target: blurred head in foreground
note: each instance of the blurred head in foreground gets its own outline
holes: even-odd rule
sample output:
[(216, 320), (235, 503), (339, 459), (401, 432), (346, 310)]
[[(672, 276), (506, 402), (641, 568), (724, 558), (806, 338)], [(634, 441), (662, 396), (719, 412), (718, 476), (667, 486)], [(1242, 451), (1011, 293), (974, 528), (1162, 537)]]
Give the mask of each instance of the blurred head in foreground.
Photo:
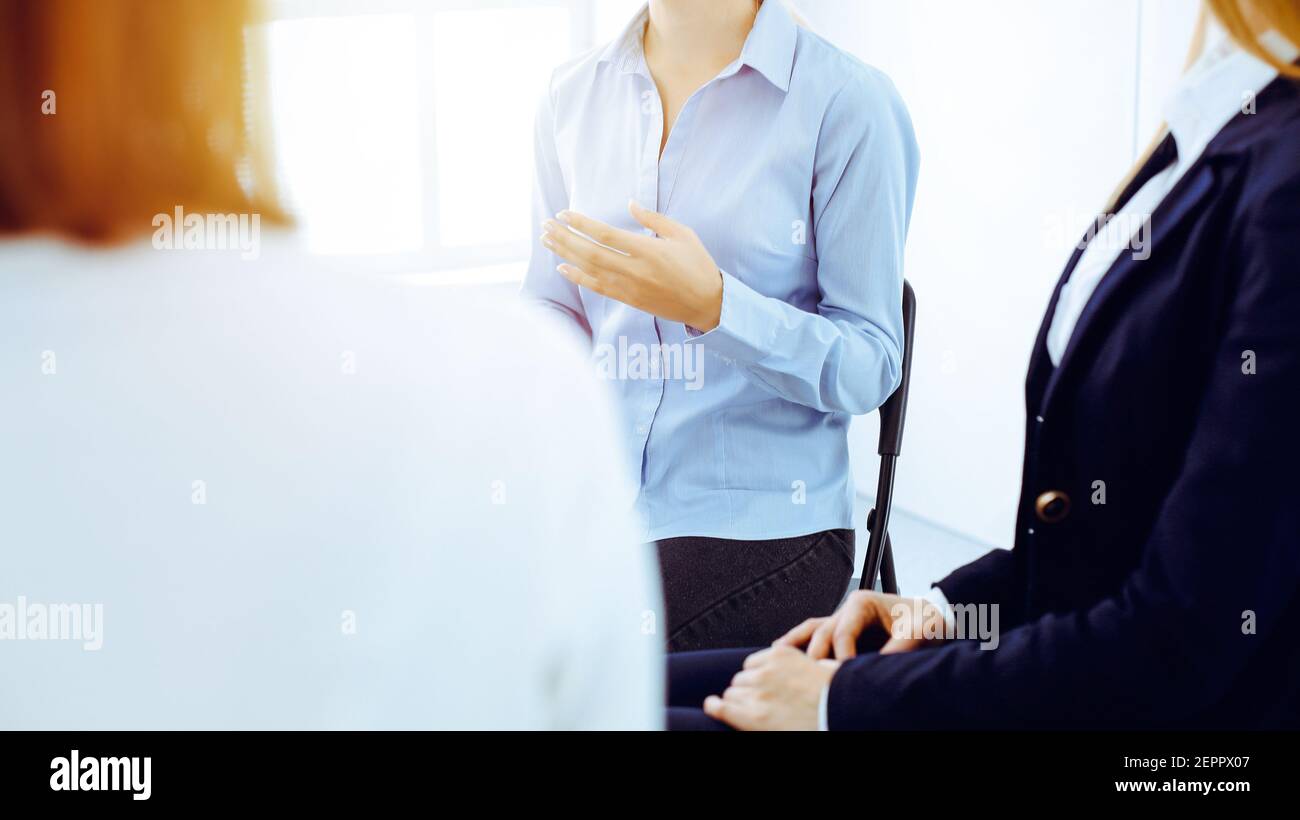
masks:
[(124, 240), (150, 232), (153, 216), (181, 207), (190, 212), (257, 214), (270, 223), (284, 221), (276, 197), (263, 89), (262, 53), (252, 25), (262, 19), (259, 0), (0, 0), (0, 236), (39, 231), (90, 242)]

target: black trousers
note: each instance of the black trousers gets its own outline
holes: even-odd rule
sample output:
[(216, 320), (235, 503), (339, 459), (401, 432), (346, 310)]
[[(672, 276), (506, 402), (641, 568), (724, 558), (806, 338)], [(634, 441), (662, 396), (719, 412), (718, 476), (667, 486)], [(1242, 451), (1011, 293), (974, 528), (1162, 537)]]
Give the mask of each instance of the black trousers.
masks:
[(850, 530), (831, 530), (811, 535), (763, 541), (745, 541), (698, 537), (671, 538), (658, 542), (666, 609), (668, 650), (672, 652), (766, 646), (806, 619), (831, 614), (846, 593), (854, 562), (855, 534)]
[(703, 701), (711, 695), (721, 695), (730, 684), (731, 680), (743, 667), (745, 659), (762, 647), (679, 653), (668, 656), (667, 711), (666, 728), (670, 731), (731, 731), (730, 727), (708, 716), (702, 709)]

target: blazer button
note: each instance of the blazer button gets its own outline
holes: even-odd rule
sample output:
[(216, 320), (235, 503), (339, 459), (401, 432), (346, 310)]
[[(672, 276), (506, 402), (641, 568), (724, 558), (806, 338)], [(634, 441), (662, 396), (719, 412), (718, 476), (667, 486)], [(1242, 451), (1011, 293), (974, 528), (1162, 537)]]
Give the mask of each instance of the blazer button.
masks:
[(1037, 498), (1035, 508), (1037, 518), (1044, 523), (1055, 524), (1064, 520), (1070, 512), (1071, 501), (1069, 496), (1064, 492), (1052, 490), (1043, 493)]

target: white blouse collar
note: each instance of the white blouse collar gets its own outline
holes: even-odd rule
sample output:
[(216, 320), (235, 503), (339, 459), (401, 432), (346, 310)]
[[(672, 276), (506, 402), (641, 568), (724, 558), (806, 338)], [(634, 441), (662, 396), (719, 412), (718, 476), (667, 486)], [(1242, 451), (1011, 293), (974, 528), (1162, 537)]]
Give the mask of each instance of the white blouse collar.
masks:
[[(1164, 110), (1166, 120), (1177, 144), (1180, 157), (1186, 159), (1198, 156), (1215, 136), (1237, 115), (1253, 111), (1254, 98), (1278, 76), (1278, 71), (1272, 66), (1240, 48), (1216, 25), (1210, 34), (1206, 51), (1185, 74), (1166, 103)], [(1296, 46), (1274, 31), (1261, 36), (1261, 43), (1285, 62), (1293, 62), (1300, 53)]]

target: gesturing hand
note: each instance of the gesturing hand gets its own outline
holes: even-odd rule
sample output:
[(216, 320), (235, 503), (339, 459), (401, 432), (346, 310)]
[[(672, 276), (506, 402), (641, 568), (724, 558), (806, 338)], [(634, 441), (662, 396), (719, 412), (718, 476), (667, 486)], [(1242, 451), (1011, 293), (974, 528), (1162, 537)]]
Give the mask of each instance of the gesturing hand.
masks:
[(944, 616), (940, 609), (930, 602), (920, 598), (908, 598), (871, 591), (858, 591), (851, 594), (835, 613), (828, 617), (808, 619), (775, 642), (773, 646), (798, 648), (806, 646), (806, 652), (813, 659), (835, 658), (842, 661), (855, 657), (858, 638), (870, 627), (881, 627), (891, 636), (879, 652), (886, 654), (915, 650), (933, 636), (945, 636)]
[(628, 208), (637, 222), (658, 234), (654, 237), (621, 230), (572, 211), (564, 211), (543, 223), (542, 245), (568, 262), (557, 270), (571, 282), (664, 319), (682, 323), (704, 333), (719, 325), (722, 305), (722, 278), (719, 268), (694, 231), (684, 225), (632, 202)]

